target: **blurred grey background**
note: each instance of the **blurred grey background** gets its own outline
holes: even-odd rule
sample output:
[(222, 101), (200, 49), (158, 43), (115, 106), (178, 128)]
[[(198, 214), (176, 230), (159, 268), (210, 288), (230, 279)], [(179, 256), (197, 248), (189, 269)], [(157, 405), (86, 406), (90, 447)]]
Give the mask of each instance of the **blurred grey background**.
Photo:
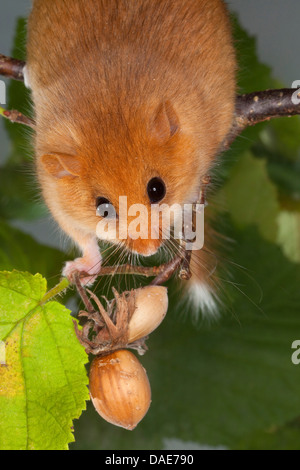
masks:
[[(300, 80), (300, 71), (298, 53), (300, 38), (300, 29), (299, 25), (300, 15), (300, 0), (232, 0), (227, 2), (231, 11), (237, 12), (243, 26), (253, 35), (257, 36), (258, 49), (260, 59), (273, 67), (274, 76), (283, 82), (285, 86), (290, 87), (295, 80)], [(1, 0), (0, 23), (0, 52), (7, 55), (11, 55), (12, 44), (17, 16), (27, 16), (30, 10), (31, 0)], [(23, 230), (33, 234), (39, 240), (55, 246), (60, 244), (60, 238), (56, 233), (52, 224), (47, 220), (43, 220), (39, 223), (32, 224), (15, 222), (15, 226), (21, 226)], [(2, 121), (0, 119), (0, 165), (8, 154), (10, 144), (5, 132)]]

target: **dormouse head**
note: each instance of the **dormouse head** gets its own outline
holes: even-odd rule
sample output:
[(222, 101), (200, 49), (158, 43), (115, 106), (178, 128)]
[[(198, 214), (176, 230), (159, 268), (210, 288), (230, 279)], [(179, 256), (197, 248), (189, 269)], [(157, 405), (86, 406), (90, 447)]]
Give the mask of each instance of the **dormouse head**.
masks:
[(191, 132), (182, 125), (178, 112), (170, 101), (164, 101), (156, 105), (148, 118), (137, 115), (130, 118), (118, 115), (111, 117), (111, 121), (100, 129), (94, 125), (84, 126), (84, 132), (77, 133), (79, 144), (74, 155), (58, 153), (48, 153), (42, 156), (39, 161), (40, 178), (50, 180), (56, 187), (51, 190), (52, 195), (45, 193), (46, 200), (53, 196), (53, 191), (61, 211), (74, 227), (97, 235), (100, 239), (122, 244), (129, 250), (144, 256), (151, 256), (172, 237), (171, 225), (182, 216), (182, 205), (195, 202), (198, 196), (201, 176), (205, 174), (211, 162), (207, 155), (200, 162), (197, 142)]

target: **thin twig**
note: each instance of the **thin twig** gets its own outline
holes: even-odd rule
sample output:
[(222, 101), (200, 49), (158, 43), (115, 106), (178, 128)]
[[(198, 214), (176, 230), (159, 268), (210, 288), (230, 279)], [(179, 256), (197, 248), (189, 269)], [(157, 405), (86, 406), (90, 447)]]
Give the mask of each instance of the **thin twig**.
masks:
[(0, 107), (0, 115), (1, 115), (8, 120), (13, 123), (16, 123), (25, 125), (33, 129), (35, 128), (35, 121), (30, 118), (24, 115), (18, 111), (16, 110), (6, 110)]
[[(101, 269), (97, 276), (104, 277), (105, 276), (124, 275), (140, 275), (146, 277), (156, 277), (162, 274), (173, 262), (173, 260), (169, 263), (163, 264), (159, 266), (151, 267), (134, 266), (129, 264), (117, 266), (111, 266), (101, 267)], [(95, 274), (91, 275), (88, 273), (83, 272), (79, 274), (81, 278), (88, 277), (95, 277)], [(182, 260), (182, 256), (178, 259)]]
[(166, 265), (164, 265), (165, 267), (163, 271), (149, 284), (153, 286), (158, 286), (162, 285), (168, 281), (173, 275), (175, 272), (180, 266), (183, 260), (181, 256), (179, 256), (174, 258), (171, 262)]
[(186, 281), (190, 280), (192, 276), (191, 269), (190, 264), (191, 266), (191, 262), (192, 252), (189, 250), (185, 250), (185, 256), (183, 261), (181, 267), (179, 274), (179, 278)]
[(63, 294), (70, 286), (70, 282), (65, 278), (63, 278), (60, 282), (60, 283), (56, 285), (56, 286), (46, 293), (40, 302), (40, 305), (43, 305), (51, 300), (56, 297)]
[[(186, 257), (184, 253), (181, 255), (177, 256), (169, 262), (159, 266), (151, 267), (145, 267), (130, 265), (110, 266), (102, 267), (97, 276), (98, 277), (110, 276), (119, 275), (140, 275), (148, 278), (152, 277), (156, 278), (151, 282), (151, 285), (161, 285), (169, 280), (182, 263), (186, 261)], [(80, 272), (79, 278), (85, 278), (90, 276), (95, 278), (95, 274), (91, 275), (85, 272)], [(79, 285), (78, 278), (75, 277), (74, 280), (78, 289)]]
[(80, 277), (79, 273), (75, 273), (73, 276), (73, 282), (74, 282), (78, 292), (89, 314), (90, 313), (94, 313), (95, 310), (88, 297), (85, 290), (82, 286), (80, 282)]

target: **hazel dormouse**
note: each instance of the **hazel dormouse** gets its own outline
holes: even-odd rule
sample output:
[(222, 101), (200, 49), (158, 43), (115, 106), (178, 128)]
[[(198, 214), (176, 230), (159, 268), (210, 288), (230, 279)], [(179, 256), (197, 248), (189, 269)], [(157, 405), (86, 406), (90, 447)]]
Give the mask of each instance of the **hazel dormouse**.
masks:
[[(195, 202), (199, 194), (201, 181), (214, 165), (223, 142), (231, 127), (234, 114), (236, 90), (236, 61), (229, 16), (224, 2), (219, 0), (73, 0), (34, 0), (28, 23), (27, 62), (24, 72), (26, 85), (31, 89), (36, 122), (35, 149), (36, 172), (44, 199), (57, 223), (78, 247), (82, 256), (67, 263), (62, 274), (70, 278), (76, 270), (96, 276), (101, 266), (101, 254), (97, 242), (103, 237), (97, 228), (99, 221), (99, 206), (113, 207), (118, 226), (120, 196), (127, 196), (127, 205), (141, 204), (150, 210), (153, 204), (182, 205)], [(194, 275), (189, 284), (201, 308), (214, 310), (213, 288), (209, 275), (207, 251), (193, 252), (192, 263)], [(158, 237), (131, 238), (129, 229), (127, 239), (114, 239), (128, 250), (141, 256), (153, 256), (165, 242), (160, 229)], [(82, 280), (83, 284), (90, 283), (91, 277)], [(206, 223), (205, 230), (209, 238), (209, 227)]]

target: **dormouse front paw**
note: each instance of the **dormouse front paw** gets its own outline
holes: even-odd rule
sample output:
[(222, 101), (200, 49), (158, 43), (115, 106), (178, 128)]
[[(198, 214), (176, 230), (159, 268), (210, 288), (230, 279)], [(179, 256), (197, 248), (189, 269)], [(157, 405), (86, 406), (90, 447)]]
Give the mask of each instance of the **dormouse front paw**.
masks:
[(101, 265), (101, 256), (97, 260), (93, 258), (81, 257), (83, 258), (78, 258), (73, 261), (67, 262), (62, 272), (62, 275), (67, 278), (71, 282), (73, 282), (73, 277), (75, 273), (85, 273), (89, 275), (81, 278), (81, 282), (82, 286), (91, 286), (95, 281), (100, 271)]

